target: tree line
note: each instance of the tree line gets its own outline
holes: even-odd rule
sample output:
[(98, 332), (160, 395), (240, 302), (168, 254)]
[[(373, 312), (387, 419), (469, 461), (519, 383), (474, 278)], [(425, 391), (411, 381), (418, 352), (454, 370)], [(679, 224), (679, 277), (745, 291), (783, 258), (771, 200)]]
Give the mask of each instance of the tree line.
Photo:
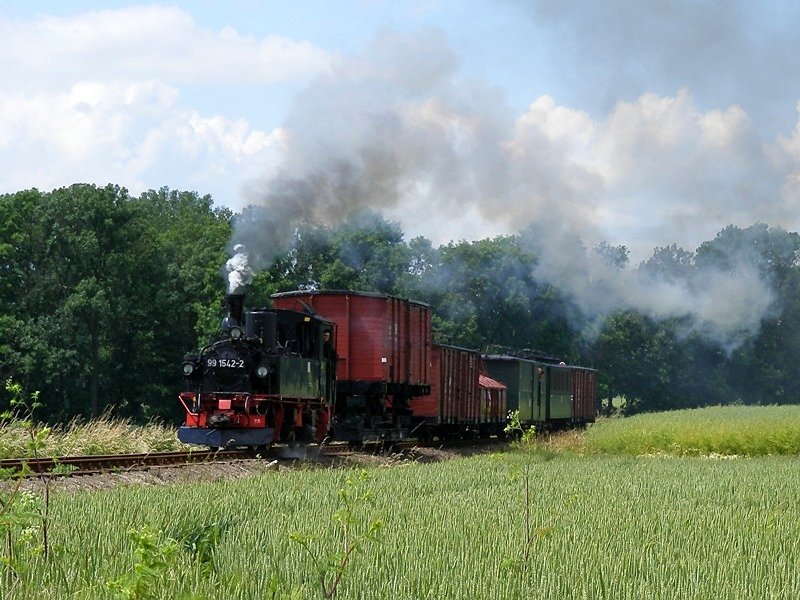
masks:
[[(258, 270), (247, 294), (247, 306), (265, 306), (271, 293), (300, 289), (343, 289), (382, 292), (430, 303), (436, 341), (487, 351), (532, 349), (600, 370), (600, 396), (606, 406), (612, 396), (624, 396), (626, 413), (733, 403), (766, 404), (794, 403), (799, 396), (800, 320), (800, 235), (757, 223), (745, 229), (730, 226), (692, 252), (673, 246), (658, 249), (636, 269), (678, 279), (688, 277), (707, 264), (732, 271), (731, 248), (746, 249), (758, 258), (756, 265), (775, 296), (774, 307), (757, 332), (746, 334), (737, 347), (727, 349), (686, 327), (686, 317), (655, 318), (631, 308), (590, 316), (564, 292), (535, 275), (539, 256), (532, 231), (489, 239), (453, 242), (437, 247), (422, 236), (407, 241), (399, 225), (367, 212), (335, 226), (304, 224), (294, 226), (291, 241), (265, 268)], [(214, 205), (211, 196), (165, 189), (134, 196), (118, 186), (75, 185), (48, 192), (29, 190), (0, 196), (0, 377), (20, 382), (27, 391), (39, 390), (49, 419), (55, 422), (112, 412), (141, 422), (156, 417), (172, 422), (179, 417), (176, 397), (182, 386), (181, 357), (216, 336), (222, 316), (225, 285), (223, 270), (237, 214)], [(629, 268), (627, 249), (604, 244), (592, 249), (617, 269)]]

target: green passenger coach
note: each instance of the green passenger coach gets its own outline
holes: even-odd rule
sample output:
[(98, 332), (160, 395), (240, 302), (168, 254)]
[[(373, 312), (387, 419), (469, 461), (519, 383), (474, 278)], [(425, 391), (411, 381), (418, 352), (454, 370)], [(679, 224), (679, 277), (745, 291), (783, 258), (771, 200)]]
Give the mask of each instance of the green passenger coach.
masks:
[(507, 384), (507, 406), (509, 411), (519, 410), (519, 418), (522, 423), (538, 424), (547, 423), (552, 426), (567, 425), (589, 422), (594, 420), (594, 399), (585, 398), (583, 381), (588, 376), (594, 376), (594, 370), (587, 374), (587, 369), (570, 366), (563, 363), (555, 364), (544, 361), (527, 359), (508, 355), (487, 355), (482, 358), (489, 376)]

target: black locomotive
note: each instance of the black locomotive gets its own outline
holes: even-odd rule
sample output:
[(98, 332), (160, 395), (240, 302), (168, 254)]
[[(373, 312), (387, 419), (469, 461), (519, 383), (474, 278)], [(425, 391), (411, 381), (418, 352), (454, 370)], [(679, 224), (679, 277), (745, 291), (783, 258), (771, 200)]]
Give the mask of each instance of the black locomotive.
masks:
[(201, 349), (199, 353), (185, 356), (182, 366), (188, 389), (178, 396), (186, 412), (186, 422), (177, 433), (182, 442), (215, 447), (238, 446), (267, 446), (273, 442), (297, 439), (320, 441), (327, 432), (334, 400), (335, 358), (329, 340), (334, 334), (334, 325), (318, 316), (299, 311), (269, 308), (260, 308), (243, 312), (243, 295), (228, 295), (228, 313), (222, 323), (222, 335), (219, 340)]

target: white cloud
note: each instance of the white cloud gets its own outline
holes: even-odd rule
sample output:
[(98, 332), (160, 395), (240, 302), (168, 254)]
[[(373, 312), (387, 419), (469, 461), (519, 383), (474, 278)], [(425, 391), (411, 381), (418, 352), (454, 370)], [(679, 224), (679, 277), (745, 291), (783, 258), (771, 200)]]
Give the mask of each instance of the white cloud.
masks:
[(86, 13), (68, 17), (47, 16), (31, 21), (0, 20), (0, 64), (5, 65), (0, 90), (39, 90), (61, 88), (79, 81), (128, 81), (157, 80), (170, 83), (259, 85), (301, 80), (328, 68), (331, 56), (311, 43), (274, 35), (258, 38), (242, 35), (230, 28), (214, 31), (200, 27), (189, 14), (179, 8), (155, 6), (133, 6), (127, 8)]
[(758, 221), (790, 228), (799, 226), (798, 195), (782, 183), (800, 171), (800, 133), (772, 144), (761, 138), (740, 106), (702, 112), (697, 109), (687, 89), (670, 98), (646, 93), (634, 102), (620, 102), (604, 120), (592, 120), (582, 111), (557, 106), (550, 97), (538, 98), (518, 121), (510, 151), (520, 170), (531, 170), (523, 179), (528, 182), (531, 201), (525, 204), (530, 218), (542, 213), (542, 202), (561, 218), (573, 223), (588, 244), (603, 240), (628, 245), (641, 260), (657, 245), (682, 244), (691, 250), (729, 224), (748, 226)]
[(560, 87), (559, 97), (589, 110), (607, 112), (621, 99), (633, 99), (649, 91), (665, 97), (683, 86), (691, 90), (697, 104), (706, 110), (735, 105), (741, 106), (758, 128), (773, 138), (793, 117), (791, 109), (798, 98), (797, 78), (792, 75), (800, 71), (800, 55), (796, 30), (800, 4), (792, 2), (754, 2), (746, 0), (727, 0), (723, 2), (699, 2), (695, 0), (662, 0), (658, 2), (644, 2), (640, 0), (606, 0), (602, 2), (565, 2), (558, 0), (529, 0), (518, 4), (531, 18), (531, 26), (541, 28), (543, 40), (536, 41), (546, 55), (547, 69), (554, 85)]
[(125, 84), (76, 84), (64, 92), (42, 93), (32, 96), (0, 94), (0, 157), (5, 167), (0, 173), (0, 189), (11, 191), (33, 187), (45, 190), (77, 182), (114, 183), (126, 186), (134, 193), (163, 185), (213, 194), (231, 204), (243, 171), (263, 167), (282, 144), (280, 131), (271, 133), (252, 128), (244, 119), (233, 120), (222, 116), (202, 117), (197, 112), (181, 106), (177, 90), (163, 84), (148, 82)]
[[(63, 18), (46, 16), (24, 21), (0, 20), (0, 61), (4, 66), (0, 87), (0, 158), (5, 166), (0, 173), (0, 193), (33, 187), (47, 190), (77, 182), (116, 183), (134, 192), (165, 186), (207, 193), (233, 208), (241, 208), (238, 190), (244, 176), (269, 169), (281, 144), (281, 131), (270, 132), (253, 127), (247, 119), (225, 114), (224, 102), (204, 103), (204, 90), (215, 94), (228, 85), (235, 85), (235, 93), (257, 93), (264, 85), (302, 81), (327, 69), (331, 57), (311, 44), (278, 36), (254, 37), (241, 35), (229, 27), (216, 32), (199, 26), (187, 12), (174, 7), (134, 6), (127, 8), (86, 13)], [(182, 93), (181, 85), (193, 85), (192, 95)]]

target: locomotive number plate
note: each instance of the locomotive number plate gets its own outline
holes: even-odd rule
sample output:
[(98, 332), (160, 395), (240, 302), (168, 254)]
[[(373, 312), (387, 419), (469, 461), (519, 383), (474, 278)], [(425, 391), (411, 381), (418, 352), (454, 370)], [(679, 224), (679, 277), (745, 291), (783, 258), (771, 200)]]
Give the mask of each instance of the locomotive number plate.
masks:
[(212, 368), (218, 367), (227, 368), (244, 368), (246, 362), (242, 359), (229, 359), (221, 358), (219, 359), (209, 358), (206, 363), (207, 367)]

